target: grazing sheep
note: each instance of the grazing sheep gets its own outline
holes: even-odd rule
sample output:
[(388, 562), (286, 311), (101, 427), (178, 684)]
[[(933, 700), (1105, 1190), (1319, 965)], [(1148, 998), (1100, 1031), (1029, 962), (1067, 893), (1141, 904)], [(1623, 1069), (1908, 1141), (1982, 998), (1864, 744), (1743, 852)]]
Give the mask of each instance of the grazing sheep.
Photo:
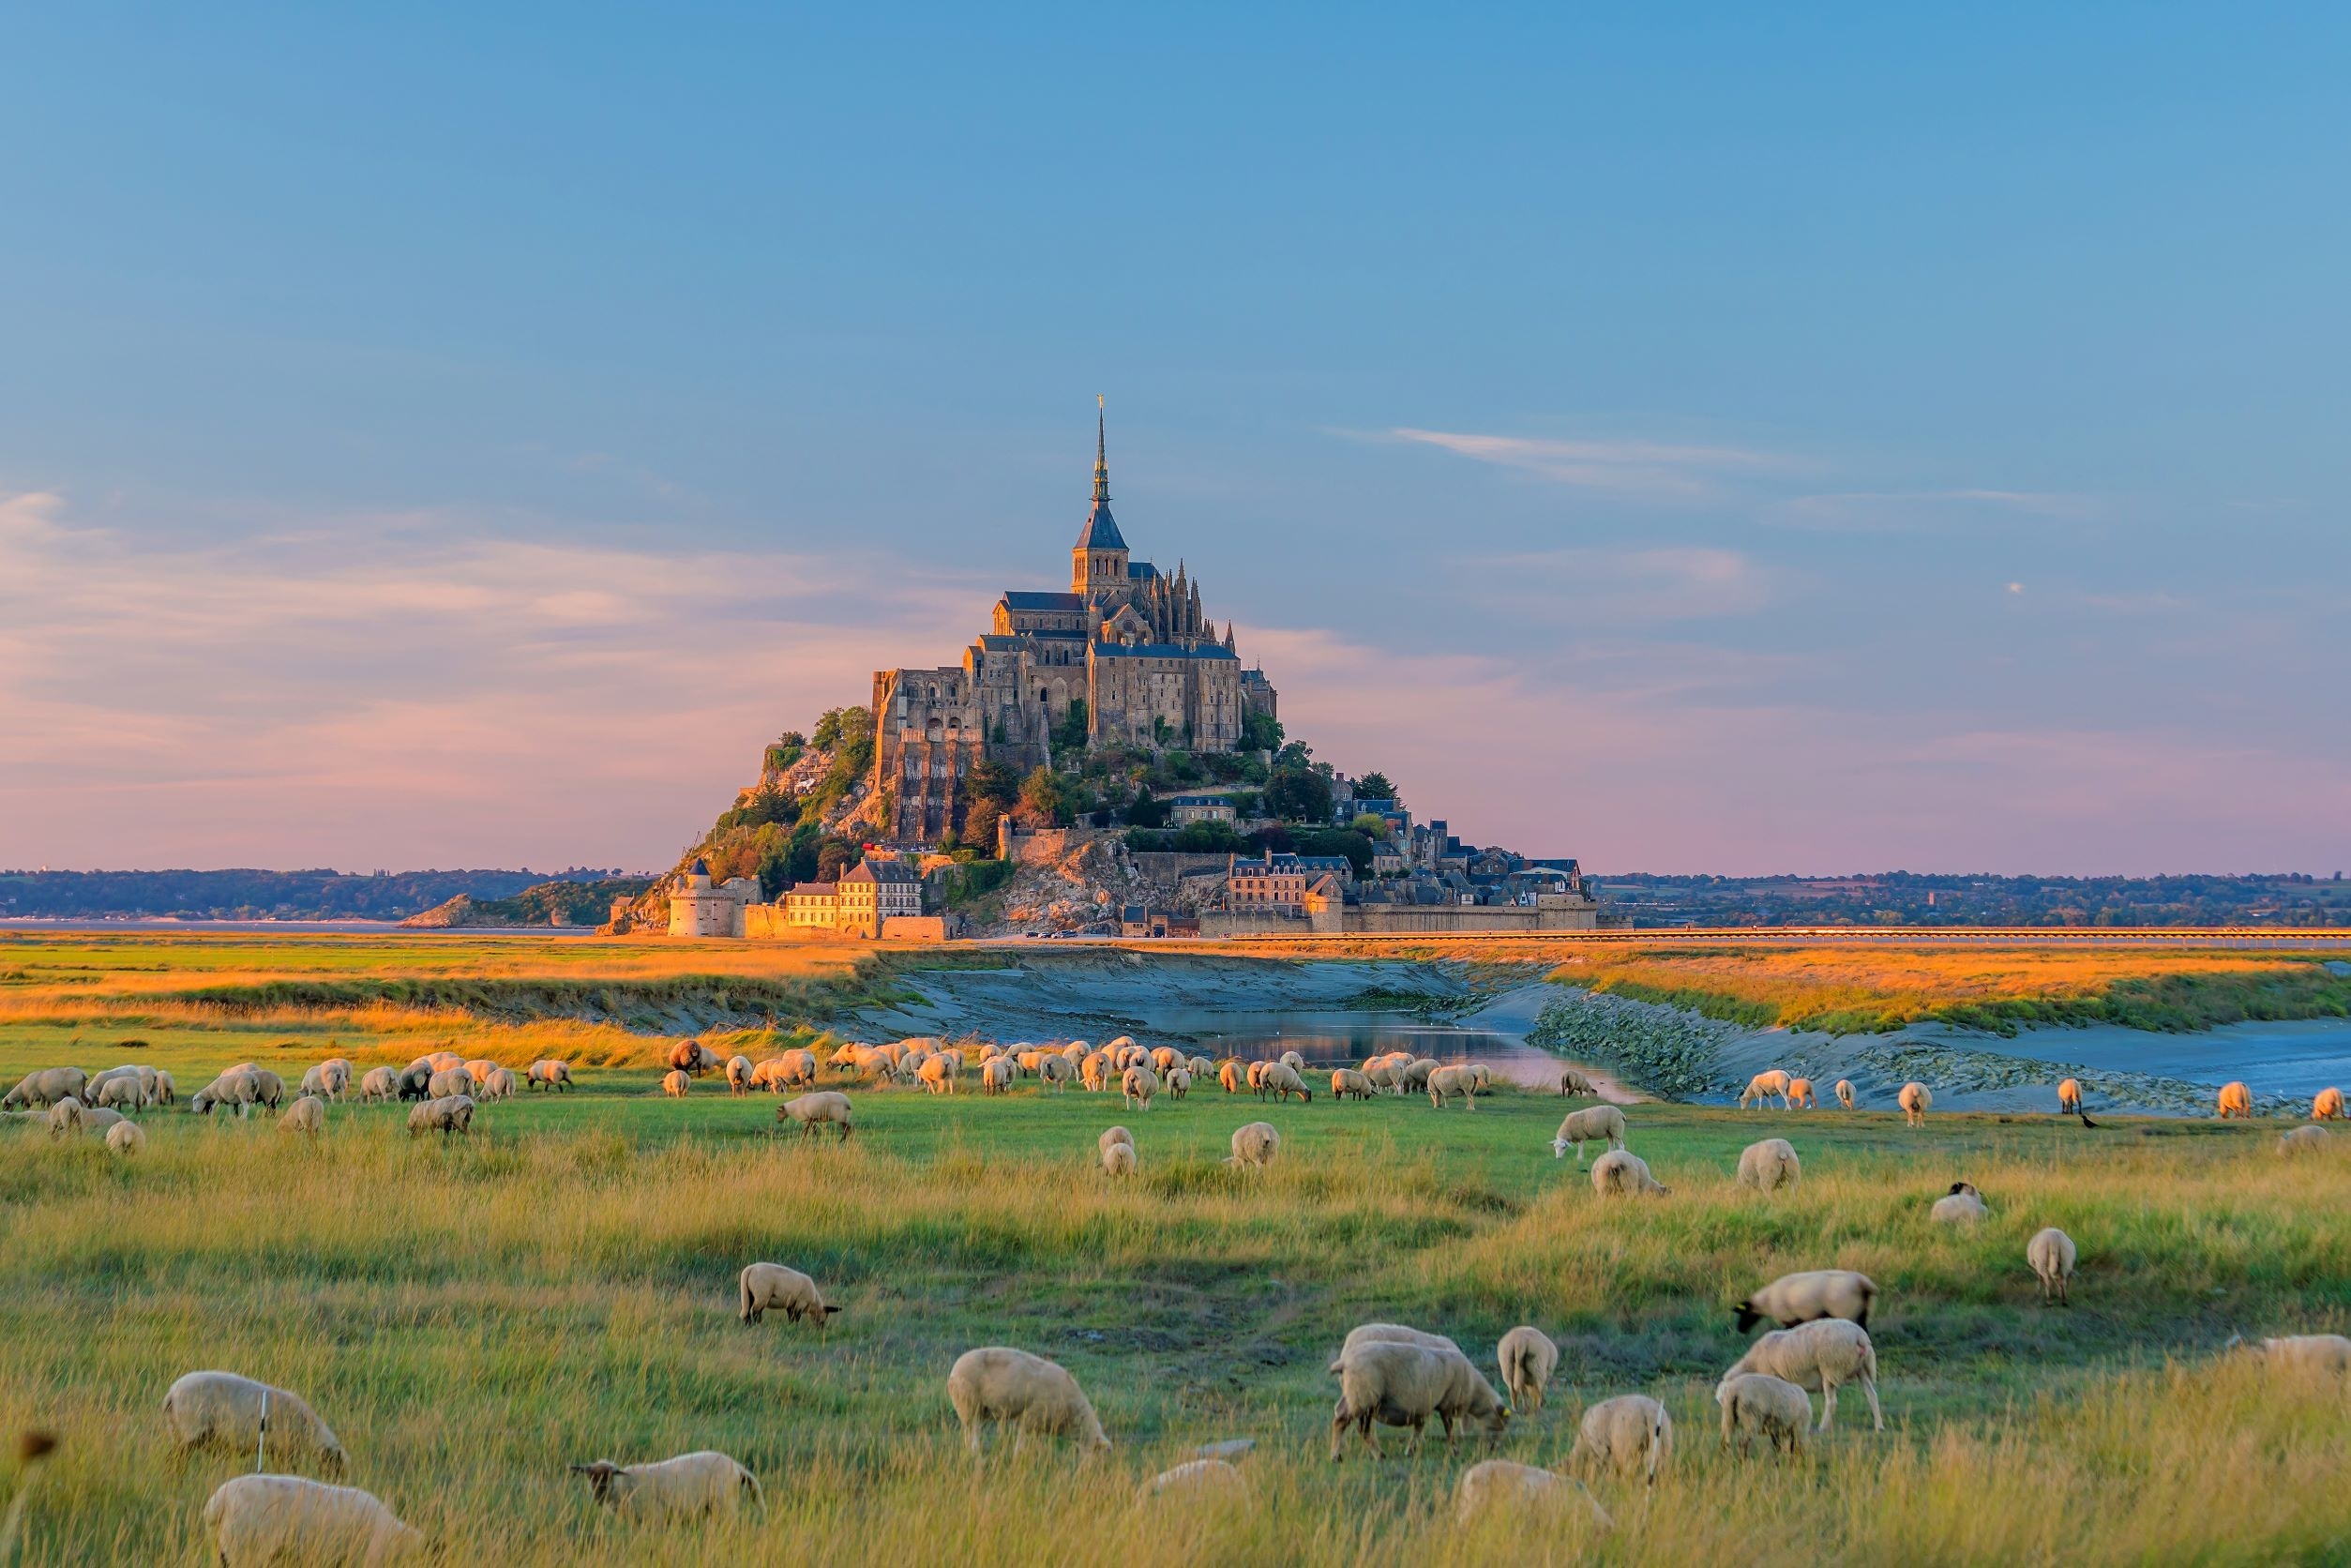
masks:
[(685, 1072), (697, 1077), (723, 1066), (722, 1059), (698, 1040), (688, 1039), (677, 1043), (668, 1051), (667, 1063), (670, 1068)]
[(927, 1060), (918, 1071), (917, 1078), (924, 1088), (933, 1093), (952, 1093), (956, 1086), (956, 1075), (952, 1063), (943, 1055)]
[(1039, 1076), (1043, 1063), (1047, 1057), (1047, 1053), (1037, 1048), (1028, 1048), (1016, 1051), (1014, 1058), (1020, 1072), (1032, 1076)]
[(1147, 1064), (1138, 1063), (1126, 1069), (1122, 1079), (1123, 1101), (1128, 1108), (1139, 1107), (1147, 1112), (1161, 1086), (1157, 1077)]
[(1289, 1067), (1293, 1073), (1304, 1074), (1306, 1064), (1303, 1055), (1294, 1049), (1286, 1049), (1279, 1054), (1277, 1059), (1280, 1064)]
[(724, 1072), (731, 1096), (740, 1096), (751, 1093), (753, 1065), (747, 1057), (738, 1054), (728, 1059), (724, 1064)]
[(1718, 1385), (1714, 1395), (1722, 1412), (1722, 1447), (1727, 1451), (1736, 1433), (1742, 1455), (1748, 1451), (1755, 1437), (1760, 1434), (1772, 1448), (1797, 1455), (1804, 1450), (1812, 1414), (1806, 1391), (1780, 1378), (1755, 1373), (1726, 1377)]
[(136, 1109), (145, 1103), (145, 1094), (137, 1078), (133, 1076), (110, 1078), (95, 1086), (93, 1104), (101, 1108), (118, 1109), (128, 1108)]
[(814, 1052), (804, 1048), (784, 1051), (777, 1060), (782, 1063), (776, 1079), (780, 1087), (800, 1087), (812, 1086), (816, 1082), (818, 1068)]
[(2248, 1118), (2253, 1115), (2252, 1098), (2248, 1086), (2242, 1081), (2233, 1080), (2220, 1088), (2217, 1098), (2217, 1109), (2220, 1119)]
[(1575, 1096), (1594, 1097), (1598, 1092), (1589, 1078), (1583, 1073), (1572, 1067), (1563, 1070), (1560, 1078), (1560, 1093), (1562, 1097)]
[(1741, 1153), (1737, 1172), (1738, 1184), (1769, 1194), (1784, 1186), (1792, 1188), (1799, 1184), (1801, 1172), (1801, 1161), (1792, 1146), (1786, 1139), (1774, 1138), (1751, 1144)]
[(1183, 1052), (1173, 1047), (1164, 1046), (1151, 1050), (1148, 1059), (1154, 1071), (1163, 1076), (1173, 1067), (1187, 1064), (1188, 1060)]
[(408, 1130), (412, 1138), (428, 1131), (440, 1131), (445, 1138), (452, 1134), (470, 1136), (470, 1124), (476, 1102), (469, 1095), (460, 1094), (427, 1101), (413, 1107), (408, 1119)]
[(1552, 1142), (1556, 1158), (1562, 1157), (1571, 1144), (1576, 1149), (1579, 1167), (1584, 1161), (1584, 1144), (1594, 1139), (1605, 1140), (1611, 1151), (1621, 1150), (1625, 1144), (1626, 1122), (1621, 1110), (1614, 1105), (1604, 1104), (1575, 1110), (1563, 1119)]
[(428, 1081), (428, 1099), (439, 1099), (475, 1093), (478, 1086), (468, 1072), (461, 1066), (434, 1072)]
[(1339, 1354), (1340, 1360), (1362, 1345), (1383, 1343), (1407, 1344), (1425, 1349), (1460, 1353), (1456, 1343), (1450, 1337), (1414, 1329), (1405, 1325), (1383, 1323), (1367, 1323), (1353, 1328), (1346, 1337)]
[(210, 1370), (187, 1373), (171, 1385), (162, 1406), (166, 1434), (183, 1450), (217, 1445), (247, 1458), (259, 1452), (266, 1425), (267, 1455), (302, 1455), (310, 1456), (325, 1473), (340, 1473), (348, 1457), (331, 1429), (301, 1397), (292, 1392), (229, 1372)]
[(388, 1102), (396, 1096), (399, 1083), (399, 1075), (396, 1069), (386, 1066), (379, 1066), (369, 1071), (361, 1079), (360, 1095), (363, 1103)]
[(2325, 1146), (2330, 1136), (2325, 1127), (2314, 1124), (2307, 1124), (2293, 1129), (2282, 1136), (2278, 1145), (2278, 1152), (2283, 1155), (2317, 1152)]
[(1228, 1094), (1237, 1093), (1246, 1085), (1247, 1069), (1238, 1059), (1228, 1059), (1218, 1068), (1216, 1076), (1219, 1083)]
[(2272, 1372), (2292, 1376), (2309, 1382), (2338, 1386), (2351, 1374), (2351, 1338), (2330, 1334), (2267, 1337), (2244, 1352)]
[(1123, 1125), (1114, 1125), (1101, 1134), (1097, 1140), (1098, 1151), (1106, 1153), (1111, 1145), (1121, 1143), (1132, 1146), (1134, 1141), (1131, 1132)]
[(2078, 1114), (2082, 1111), (2082, 1089), (2078, 1078), (2069, 1077), (2061, 1081), (2057, 1087), (2058, 1114)]
[(275, 1114), (287, 1095), (282, 1078), (272, 1071), (247, 1064), (241, 1070), (250, 1075), (256, 1083), (256, 1102)]
[(527, 1084), (533, 1090), (544, 1089), (566, 1093), (572, 1086), (571, 1071), (568, 1063), (561, 1060), (544, 1059), (531, 1063), (527, 1071)]
[(1350, 1097), (1366, 1102), (1373, 1095), (1374, 1087), (1368, 1077), (1360, 1070), (1340, 1068), (1332, 1072), (1330, 1080), (1331, 1093), (1334, 1100), (1343, 1101)]
[(489, 1059), (469, 1059), (461, 1063), (463, 1069), (472, 1080), (476, 1092), (486, 1084), (490, 1074), (497, 1068), (498, 1063)]
[(1507, 1332), (1497, 1345), (1498, 1364), (1513, 1412), (1535, 1413), (1541, 1410), (1546, 1387), (1560, 1359), (1557, 1345), (1539, 1329), (1522, 1324)]
[(1654, 1485), (1659, 1466), (1671, 1455), (1672, 1422), (1664, 1406), (1653, 1397), (1627, 1394), (1597, 1402), (1586, 1410), (1579, 1423), (1577, 1438), (1569, 1456), (1568, 1465), (1606, 1466), (1624, 1477), (1644, 1471), (1648, 1485)]
[(1465, 1108), (1473, 1111), (1475, 1108), (1475, 1095), (1478, 1086), (1475, 1073), (1469, 1066), (1450, 1065), (1438, 1068), (1426, 1079), (1427, 1092), (1433, 1107), (1441, 1109), (1447, 1098), (1458, 1096), (1464, 1103)]
[(1406, 1453), (1416, 1454), (1429, 1418), (1440, 1419), (1449, 1440), (1456, 1439), (1457, 1427), (1475, 1422), (1486, 1427), (1490, 1442), (1498, 1441), (1510, 1418), (1510, 1410), (1467, 1358), (1458, 1351), (1392, 1342), (1361, 1343), (1334, 1361), (1327, 1369), (1341, 1380), (1341, 1393), (1333, 1413), (1330, 1458), (1342, 1458), (1342, 1439), (1352, 1425), (1376, 1456), (1384, 1456), (1371, 1432), (1373, 1423), (1409, 1428), (1413, 1435)]
[(158, 1069), (154, 1072), (155, 1085), (154, 1093), (157, 1103), (169, 1105), (176, 1103), (176, 1088), (174, 1079), (168, 1071)]
[(1088, 1449), (1110, 1447), (1094, 1410), (1073, 1377), (1056, 1363), (1017, 1349), (989, 1347), (968, 1350), (956, 1361), (947, 1379), (947, 1395), (961, 1425), (968, 1448), (976, 1456), (981, 1451), (982, 1423), (1011, 1423), (1015, 1428), (1014, 1453), (1018, 1453), (1027, 1435), (1073, 1437)]
[(485, 1080), (481, 1098), (491, 1101), (511, 1099), (517, 1092), (517, 1079), (512, 1070), (502, 1065), (492, 1069)]
[(112, 1108), (85, 1107), (82, 1112), (81, 1130), (87, 1135), (99, 1136), (111, 1131), (113, 1126), (124, 1124), (128, 1121), (122, 1113)]
[(2313, 1099), (2311, 1115), (2313, 1122), (2344, 1119), (2344, 1101), (2341, 1089), (2332, 1086), (2320, 1090)]
[(1263, 1060), (1248, 1062), (1245, 1070), (1245, 1080), (1251, 1091), (1258, 1093), (1258, 1097), (1262, 1098), (1261, 1084), (1265, 1070), (1273, 1063)]
[(143, 1130), (127, 1119), (107, 1129), (105, 1141), (108, 1148), (114, 1153), (128, 1155), (143, 1152), (146, 1141)]
[(1102, 1167), (1105, 1173), (1111, 1176), (1125, 1176), (1135, 1174), (1138, 1166), (1137, 1153), (1132, 1143), (1112, 1143), (1102, 1149), (1100, 1154)]
[(1402, 1083), (1406, 1092), (1418, 1093), (1425, 1090), (1430, 1077), (1439, 1065), (1434, 1059), (1417, 1058), (1405, 1064), (1401, 1071)]
[(69, 1097), (79, 1100), (86, 1091), (88, 1075), (78, 1066), (38, 1070), (28, 1073), (4, 1096), (0, 1096), (0, 1108), (15, 1109), (46, 1108)]
[(432, 1097), (430, 1089), (430, 1080), (435, 1073), (442, 1070), (434, 1066), (430, 1059), (419, 1059), (401, 1070), (397, 1081), (397, 1096), (400, 1101), (424, 1100)]
[(1654, 1180), (1645, 1161), (1629, 1151), (1619, 1149), (1599, 1155), (1591, 1164), (1591, 1179), (1595, 1191), (1603, 1197), (1633, 1195), (1667, 1196), (1671, 1189)]
[(1932, 1093), (1923, 1083), (1913, 1081), (1905, 1084), (1897, 1095), (1897, 1105), (1905, 1113), (1906, 1125), (1913, 1127), (1921, 1126), (1932, 1105)]
[(666, 1097), (685, 1097), (689, 1093), (692, 1080), (688, 1073), (681, 1069), (672, 1069), (665, 1074), (661, 1080), (660, 1086)]
[(756, 1476), (731, 1456), (713, 1451), (700, 1451), (661, 1461), (623, 1467), (606, 1459), (568, 1467), (571, 1472), (589, 1476), (595, 1502), (614, 1508), (621, 1515), (642, 1522), (734, 1514), (746, 1498), (764, 1509), (764, 1493)]
[(1806, 1078), (1795, 1078), (1790, 1080), (1787, 1101), (1790, 1108), (1818, 1108), (1818, 1103), (1814, 1081)]
[(221, 1568), (261, 1568), (279, 1564), (365, 1563), (370, 1568), (421, 1549), (424, 1539), (372, 1495), (361, 1489), (324, 1484), (292, 1475), (259, 1473), (237, 1476), (218, 1487), (200, 1515), (212, 1536)]
[(325, 1101), (315, 1094), (305, 1094), (293, 1102), (279, 1121), (279, 1129), (281, 1133), (297, 1132), (315, 1139), (325, 1124)]
[(1970, 1183), (1960, 1181), (1952, 1184), (1947, 1195), (1937, 1199), (1930, 1209), (1930, 1219), (1943, 1223), (1973, 1223), (1986, 1216), (1988, 1210), (1978, 1191)]
[(739, 1282), (741, 1321), (759, 1324), (768, 1309), (782, 1309), (788, 1319), (796, 1322), (809, 1318), (824, 1328), (830, 1316), (845, 1309), (828, 1304), (810, 1276), (800, 1271), (772, 1262), (754, 1262), (741, 1271)]
[(1783, 1108), (1786, 1108), (1791, 1078), (1784, 1070), (1772, 1069), (1755, 1075), (1740, 1097), (1739, 1106), (1743, 1109), (1751, 1104), (1762, 1107), (1771, 1096), (1777, 1095), (1782, 1099)]
[(430, 1053), (420, 1060), (429, 1063), (436, 1071), (455, 1069), (462, 1066), (464, 1061), (456, 1051), (444, 1048)]
[(1186, 1098), (1193, 1082), (1193, 1075), (1189, 1068), (1180, 1066), (1169, 1070), (1166, 1077), (1166, 1086), (1172, 1098), (1180, 1101)]
[(1849, 1080), (1841, 1078), (1835, 1084), (1833, 1092), (1838, 1102), (1843, 1108), (1849, 1110), (1856, 1108), (1856, 1093), (1853, 1086)]
[(992, 1095), (1009, 1092), (1012, 1086), (1016, 1068), (1012, 1059), (1006, 1056), (997, 1056), (983, 1063), (981, 1068), (981, 1088), (984, 1095)]
[(45, 1118), (48, 1134), (53, 1140), (83, 1133), (87, 1116), (86, 1108), (79, 1099), (68, 1096), (50, 1105)]
[(1374, 1087), (1376, 1091), (1402, 1093), (1401, 1081), (1395, 1065), (1384, 1061), (1375, 1059), (1366, 1063), (1361, 1070), (1364, 1076)]
[(297, 1093), (301, 1095), (317, 1095), (323, 1097), (326, 1092), (323, 1065), (315, 1064), (306, 1069), (299, 1081)]
[(1078, 1076), (1078, 1069), (1062, 1056), (1049, 1055), (1041, 1060), (1038, 1066), (1038, 1075), (1042, 1083), (1051, 1087), (1057, 1092), (1065, 1092), (1067, 1083)]
[(1140, 1484), (1136, 1494), (1138, 1503), (1159, 1500), (1194, 1501), (1245, 1502), (1249, 1490), (1245, 1480), (1230, 1461), (1215, 1457), (1197, 1458), (1168, 1470)]
[(776, 1113), (779, 1123), (787, 1120), (799, 1123), (804, 1139), (822, 1124), (832, 1124), (837, 1128), (839, 1141), (846, 1141), (854, 1130), (851, 1105), (847, 1095), (835, 1092), (817, 1092), (803, 1094), (779, 1106)]
[(1278, 1101), (1285, 1101), (1293, 1094), (1311, 1104), (1312, 1096), (1298, 1070), (1285, 1062), (1274, 1062), (1265, 1064), (1258, 1082), (1260, 1096), (1270, 1094)]
[(1860, 1383), (1871, 1408), (1876, 1431), (1885, 1427), (1875, 1382), (1876, 1367), (1874, 1347), (1866, 1329), (1842, 1319), (1819, 1319), (1792, 1328), (1767, 1332), (1750, 1346), (1744, 1355), (1723, 1375), (1726, 1381), (1743, 1374), (1760, 1373), (1782, 1379), (1806, 1389), (1820, 1389), (1825, 1398), (1819, 1429), (1826, 1432), (1832, 1421), (1838, 1387), (1847, 1381)]
[(1588, 1505), (1596, 1523), (1604, 1530), (1613, 1529), (1614, 1521), (1580, 1484), (1553, 1471), (1508, 1460), (1489, 1459), (1470, 1467), (1459, 1477), (1454, 1493), (1455, 1522), (1467, 1526), (1488, 1509), (1506, 1509), (1515, 1514), (1542, 1515), (1551, 1522), (1581, 1502)]
[(209, 1115), (216, 1107), (225, 1105), (236, 1107), (240, 1116), (247, 1115), (260, 1094), (259, 1079), (250, 1073), (232, 1070), (221, 1075), (192, 1097), (191, 1109), (195, 1114)]
[(2030, 1239), (2026, 1255), (2028, 1263), (2042, 1283), (2045, 1305), (2052, 1299), (2070, 1306), (2070, 1282), (2075, 1271), (2077, 1250), (2074, 1243), (2062, 1229), (2045, 1227)]
[(1107, 1085), (1111, 1066), (1108, 1053), (1096, 1050), (1089, 1053), (1079, 1063), (1079, 1075), (1082, 1087), (1090, 1093), (1100, 1093)]
[(1781, 1276), (1735, 1305), (1738, 1332), (1748, 1334), (1760, 1319), (1769, 1319), (1786, 1328), (1821, 1319), (1841, 1319), (1865, 1327), (1878, 1289), (1868, 1276), (1852, 1271), (1831, 1269), (1799, 1272)]
[(1279, 1152), (1280, 1138), (1276, 1129), (1269, 1123), (1257, 1121), (1235, 1130), (1230, 1141), (1231, 1153), (1225, 1163), (1243, 1167), (1265, 1167), (1273, 1163)]

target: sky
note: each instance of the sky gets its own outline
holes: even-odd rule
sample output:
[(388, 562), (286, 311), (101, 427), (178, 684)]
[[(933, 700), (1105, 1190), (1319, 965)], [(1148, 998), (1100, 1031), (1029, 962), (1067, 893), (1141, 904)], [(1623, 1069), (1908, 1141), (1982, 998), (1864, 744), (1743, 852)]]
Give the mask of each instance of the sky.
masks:
[(2216, 6), (1450, 8), (113, 7), (17, 7), (0, 26), (0, 867), (665, 867), (754, 776), (763, 743), (868, 694), (875, 668), (954, 664), (1005, 587), (1061, 588), (1089, 495), (1096, 394), (1108, 398), (1112, 496), (1136, 555), (1185, 565), (1277, 687), (1288, 731), (1347, 772), (1378, 769), (1461, 837), (1618, 871), (2311, 871), (2351, 866), (2351, 10)]

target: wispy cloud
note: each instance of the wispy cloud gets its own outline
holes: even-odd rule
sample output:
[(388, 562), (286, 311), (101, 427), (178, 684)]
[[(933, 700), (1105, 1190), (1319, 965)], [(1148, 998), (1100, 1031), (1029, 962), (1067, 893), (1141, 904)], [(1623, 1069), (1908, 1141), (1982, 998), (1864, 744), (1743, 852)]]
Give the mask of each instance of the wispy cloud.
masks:
[(1572, 603), (1582, 617), (1619, 623), (1697, 619), (1751, 613), (1771, 605), (1790, 575), (1766, 565), (1743, 551), (1714, 547), (1668, 546), (1628, 550), (1573, 548), (1479, 559), (1467, 565), (1497, 596), (1516, 600), (1536, 596), (1552, 604)]
[(1550, 439), (1435, 430), (1400, 427), (1379, 433), (1377, 440), (1433, 446), (1469, 460), (1526, 474), (1549, 482), (1635, 499), (1689, 500), (1715, 493), (1726, 475), (1782, 474), (1796, 466), (1786, 457), (1747, 449), (1645, 441)]
[(1768, 520), (1780, 525), (1832, 532), (1875, 533), (1924, 532), (1961, 525), (1969, 519), (1994, 513), (2054, 520), (2074, 520), (2093, 516), (2099, 505), (2095, 497), (2063, 493), (2020, 491), (1991, 489), (1953, 489), (1906, 491), (1851, 491), (1801, 495), (1776, 503), (1764, 513)]

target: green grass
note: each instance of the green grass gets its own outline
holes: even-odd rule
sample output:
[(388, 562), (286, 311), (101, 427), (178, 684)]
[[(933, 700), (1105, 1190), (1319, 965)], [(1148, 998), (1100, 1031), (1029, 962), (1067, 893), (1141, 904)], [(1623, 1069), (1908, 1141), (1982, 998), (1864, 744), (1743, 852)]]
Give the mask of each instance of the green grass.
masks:
[[(470, 1142), (410, 1141), (401, 1108), (339, 1108), (317, 1148), (250, 1123), (150, 1111), (146, 1154), (128, 1163), (21, 1125), (0, 1130), (0, 1424), (53, 1427), (66, 1442), (33, 1506), (30, 1562), (196, 1560), (195, 1515), (236, 1459), (165, 1455), (156, 1407), (180, 1371), (223, 1365), (295, 1386), (339, 1429), (366, 1485), (466, 1562), (779, 1560), (812, 1540), (820, 1561), (1246, 1561), (1786, 1560), (2270, 1560), (2328, 1549), (2334, 1459), (2351, 1430), (2343, 1400), (2280, 1397), (2235, 1373), (2193, 1373), (2227, 1334), (2341, 1327), (2351, 1311), (2351, 1167), (2275, 1158), (2275, 1125), (1944, 1117), (1912, 1133), (1893, 1116), (1635, 1107), (1633, 1141), (1674, 1196), (1606, 1204), (1546, 1145), (1562, 1103), (1516, 1093), (1439, 1114), (1424, 1099), (1278, 1107), (1210, 1090), (1141, 1114), (1090, 1094), (859, 1093), (859, 1135), (846, 1146), (774, 1138), (775, 1100), (656, 1096), (650, 1072), (588, 1072), (582, 1092), (485, 1107)], [(1667, 1400), (1683, 1451), (1653, 1503), (1608, 1478), (1593, 1482), (1620, 1530), (1451, 1529), (1450, 1486), (1472, 1453), (1325, 1465), (1329, 1355), (1350, 1324), (1378, 1317), (1450, 1332), (1483, 1364), (1513, 1323), (1542, 1325), (1565, 1352), (1550, 1408), (1506, 1437), (1507, 1457), (1560, 1463), (1584, 1399), (1641, 1389)], [(1794, 1469), (1718, 1457), (1709, 1424), (1711, 1379), (1740, 1352), (1727, 1304), (1780, 1271), (1830, 1264), (1865, 1268), (1887, 1290), (1875, 1330), (1892, 1431), (1873, 1436), (1846, 1401), (1840, 1428)], [(1061, 1359), (1090, 1391), (1118, 1447), (1088, 1462), (1052, 1448), (972, 1472), (942, 1390), (955, 1355), (984, 1343), (1012, 1343)], [(767, 1520), (648, 1535), (595, 1517), (565, 1462), (655, 1457), (706, 1445), (734, 1453), (767, 1483)], [(1128, 1501), (1135, 1484), (1200, 1441), (1255, 1436), (1250, 1508), (1155, 1519)], [(848, 1310), (826, 1334), (733, 1319), (733, 1274), (762, 1257), (807, 1268)], [(2021, 1255), (2042, 1223), (2064, 1225), (2084, 1249), (2073, 1309), (2043, 1309)], [(1738, 1150), (1767, 1132), (1793, 1138), (1807, 1163), (1796, 1194), (1768, 1202), (1730, 1184)], [(1930, 1227), (1925, 1205), (1961, 1175), (1982, 1187), (1995, 1217), (1972, 1233)], [(1260, 1118), (1283, 1131), (1281, 1162), (1255, 1174), (1217, 1164), (1235, 1125)], [(1135, 1129), (1142, 1173), (1114, 1185), (1094, 1170), (1093, 1137), (1114, 1121)], [(41, 1058), (21, 1042), (0, 1052), (12, 1068)]]

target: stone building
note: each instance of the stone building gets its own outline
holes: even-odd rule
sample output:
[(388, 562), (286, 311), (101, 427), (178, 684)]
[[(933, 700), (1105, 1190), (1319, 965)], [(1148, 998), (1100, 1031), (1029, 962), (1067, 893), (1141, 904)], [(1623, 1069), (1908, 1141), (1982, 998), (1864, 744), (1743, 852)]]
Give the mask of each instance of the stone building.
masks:
[(1132, 555), (1109, 507), (1106, 433), (1099, 423), (1093, 505), (1071, 550), (1071, 583), (1067, 593), (1008, 589), (994, 604), (990, 628), (967, 646), (960, 667), (878, 671), (873, 681), (874, 790), (889, 806), (888, 832), (897, 843), (933, 843), (954, 823), (962, 779), (976, 761), (991, 758), (1022, 772), (1049, 761), (1052, 732), (1082, 713), (1084, 744), (1228, 753), (1240, 746), (1246, 714), (1276, 716), (1277, 695), (1260, 670), (1243, 670), (1231, 622), (1220, 633), (1203, 609), (1199, 585), (1182, 563), (1172, 577)]
[(735, 878), (715, 886), (706, 862), (698, 858), (670, 901), (669, 935), (675, 937), (742, 937), (745, 932), (744, 909), (758, 900), (760, 889), (755, 878)]

